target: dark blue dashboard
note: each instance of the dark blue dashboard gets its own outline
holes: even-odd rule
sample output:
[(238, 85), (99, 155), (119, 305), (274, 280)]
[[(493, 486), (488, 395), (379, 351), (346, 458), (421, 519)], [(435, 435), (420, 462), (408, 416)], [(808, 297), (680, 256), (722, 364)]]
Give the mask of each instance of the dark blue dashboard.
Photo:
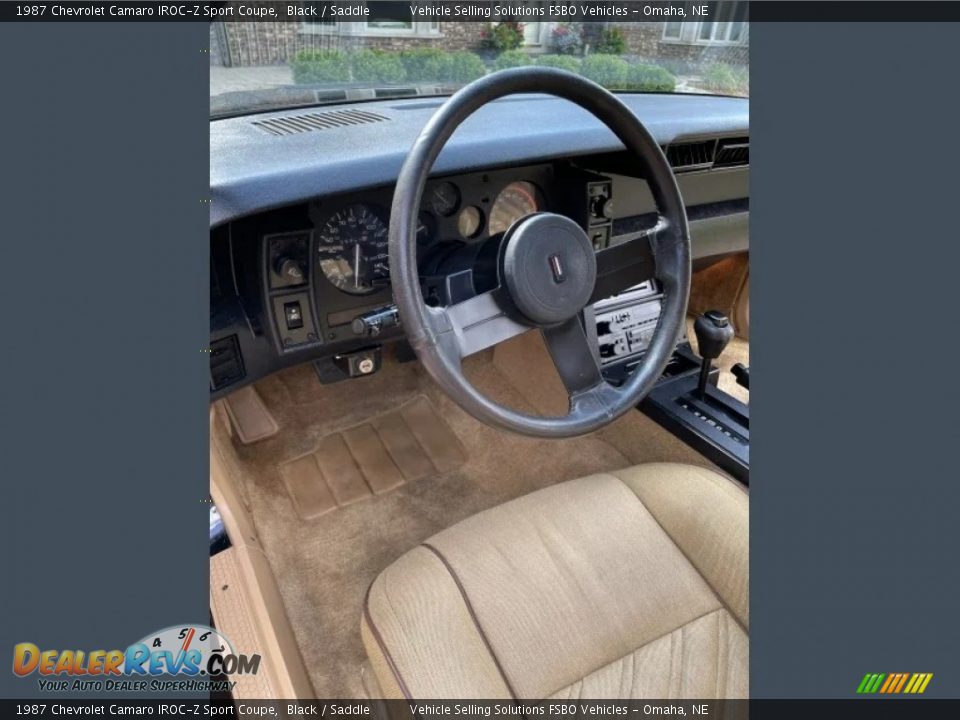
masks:
[[(396, 178), (408, 151), (420, 129), (442, 102), (442, 98), (372, 101), (329, 109), (341, 113), (340, 122), (304, 119), (304, 115), (324, 115), (326, 109), (284, 111), (210, 121), (210, 227), (253, 213), (325, 195), (391, 184)], [(590, 114), (570, 102), (544, 95), (517, 95), (491, 103), (469, 118), (454, 134), (434, 166), (437, 175), (467, 172), (487, 168), (618, 151), (623, 148), (615, 136)], [(652, 94), (626, 94), (619, 96), (632, 109), (662, 146), (699, 137), (748, 135), (749, 100), (701, 95)]]
[[(382, 264), (393, 184), (417, 133), (443, 100), (439, 98), (417, 98), (300, 109), (215, 120), (210, 122), (211, 330), (211, 397), (218, 397), (287, 366), (345, 355), (372, 344), (351, 329), (352, 319), (393, 302), (388, 267)], [(484, 107), (457, 130), (438, 159), (421, 208), (431, 227), (431, 240), (419, 250), (424, 296), (434, 292), (440, 305), (454, 302), (450, 281), (464, 257), (479, 267), (486, 247), (497, 244), (497, 199), (511, 187), (526, 187), (538, 200), (523, 211), (546, 210), (569, 215), (598, 236), (596, 248), (642, 226), (655, 208), (645, 182), (613, 134), (584, 110), (568, 102), (540, 94), (508, 97)], [(746, 99), (692, 95), (623, 95), (623, 99), (665, 149), (688, 209), (695, 260), (740, 252), (749, 248), (749, 107)], [(357, 287), (354, 273), (360, 273), (361, 251), (354, 245), (343, 246), (337, 227), (362, 230), (365, 258), (371, 262), (370, 288)], [(444, 186), (456, 189), (456, 204), (447, 217), (443, 208), (432, 207)], [(403, 339), (402, 329), (394, 327), (376, 340), (377, 344)], [(461, 210), (479, 224), (463, 232)], [(596, 199), (604, 200), (601, 217), (590, 217)], [(514, 191), (513, 205), (528, 195)]]

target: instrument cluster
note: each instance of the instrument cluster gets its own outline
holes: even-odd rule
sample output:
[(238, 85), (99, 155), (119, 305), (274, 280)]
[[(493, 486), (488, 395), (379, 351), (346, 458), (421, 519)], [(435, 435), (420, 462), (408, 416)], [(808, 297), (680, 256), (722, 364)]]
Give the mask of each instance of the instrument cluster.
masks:
[[(278, 209), (236, 227), (232, 242), (242, 246), (247, 230), (261, 243), (260, 278), (263, 306), (271, 320), (266, 327), (281, 355), (317, 347), (369, 343), (364, 323), (368, 317), (387, 318), (394, 301), (389, 268), (389, 214), (394, 188), (380, 187), (340, 195), (320, 197), (301, 205)], [(417, 257), (425, 303), (447, 305), (496, 281), (496, 261), (503, 234), (515, 223), (528, 215), (567, 204), (558, 193), (564, 185), (552, 163), (485, 171), (431, 180), (426, 185), (418, 212)], [(246, 271), (235, 268), (228, 274), (248, 283)], [(397, 323), (383, 321), (383, 332)], [(391, 332), (398, 336), (402, 331), (394, 327)]]
[[(516, 180), (517, 171), (495, 171), (465, 178), (434, 181), (427, 185), (418, 216), (417, 247), (423, 251), (441, 244), (464, 244), (476, 242), (504, 233), (517, 221), (547, 208), (546, 196), (539, 183), (524, 177)], [(389, 286), (388, 233), (390, 199), (388, 194), (371, 193), (371, 197), (353, 198), (341, 203), (319, 203), (311, 209), (315, 238), (316, 266), (320, 274), (337, 290), (350, 295), (367, 295)], [(542, 172), (537, 172), (537, 180), (543, 183)]]

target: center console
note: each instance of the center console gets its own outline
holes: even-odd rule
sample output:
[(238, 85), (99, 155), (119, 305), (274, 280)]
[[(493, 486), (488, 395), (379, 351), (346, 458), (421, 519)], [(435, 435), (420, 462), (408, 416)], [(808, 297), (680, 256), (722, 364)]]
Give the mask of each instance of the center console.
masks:
[[(733, 328), (726, 317), (714, 310), (699, 317), (694, 326), (702, 358), (694, 353), (685, 331), (662, 376), (638, 409), (740, 481), (749, 485), (749, 407), (717, 387), (719, 372), (712, 364), (721, 354), (733, 335)], [(652, 280), (596, 304), (586, 316), (588, 331), (593, 337), (604, 377), (612, 384), (622, 384), (641, 361), (655, 332), (662, 308), (663, 294), (656, 282)], [(734, 374), (741, 385), (749, 389), (749, 369), (739, 365), (734, 368)]]
[[(586, 317), (588, 333), (593, 337), (604, 377), (613, 384), (617, 385), (623, 382), (631, 371), (639, 364), (649, 345), (657, 326), (662, 309), (663, 292), (655, 280), (650, 280), (595, 304)], [(682, 348), (689, 347), (685, 332), (663, 375), (668, 377), (698, 369), (699, 364), (689, 350), (685, 354)]]

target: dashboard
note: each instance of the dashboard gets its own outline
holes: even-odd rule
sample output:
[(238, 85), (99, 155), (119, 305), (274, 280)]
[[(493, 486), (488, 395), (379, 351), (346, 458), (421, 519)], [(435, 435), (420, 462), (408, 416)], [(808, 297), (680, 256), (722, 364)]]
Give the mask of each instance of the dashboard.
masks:
[[(307, 156), (287, 171), (269, 173), (286, 195), (283, 201), (255, 191), (257, 176), (277, 163), (272, 139), (255, 142), (262, 159), (253, 164), (246, 132), (261, 116), (242, 119), (242, 143), (215, 133), (237, 128), (238, 119), (211, 123), (211, 182), (214, 199), (211, 211), (211, 393), (214, 398), (284, 367), (314, 360), (320, 380), (330, 382), (378, 370), (381, 345), (404, 338), (392, 299), (387, 241), (393, 183), (365, 184), (374, 177), (358, 159), (351, 189), (340, 174), (310, 181), (309, 190), (296, 179), (315, 165), (324, 166), (323, 152)], [(564, 214), (583, 225), (597, 250), (616, 243), (618, 237), (653, 223), (655, 207), (645, 183), (614, 143), (583, 154), (587, 133), (562, 156), (551, 157), (542, 150), (534, 161), (516, 162), (536, 149), (536, 142), (514, 148), (512, 163), (483, 166), (483, 158), (470, 157), (471, 170), (436, 174), (426, 185), (418, 215), (417, 250), (423, 294), (427, 304), (451, 305), (497, 285), (499, 242), (512, 223), (535, 212), (548, 211)], [(748, 248), (748, 140), (745, 117), (726, 131), (665, 144), (690, 216), (695, 258), (708, 258)], [(346, 139), (339, 131), (370, 131), (364, 127), (295, 135), (292, 144), (324, 145)], [(642, 351), (626, 342), (628, 328), (621, 322), (624, 338), (599, 344), (605, 362)], [(424, 101), (395, 101), (387, 106), (419, 112)], [(632, 295), (654, 303), (658, 290), (652, 286)], [(383, 141), (382, 163), (388, 164), (397, 143)], [(243, 150), (243, 172), (226, 173)], [(633, 314), (650, 324), (650, 306)], [(492, 105), (530, 109), (510, 99)], [(331, 173), (338, 163), (332, 158), (326, 167)], [(533, 95), (532, 106), (544, 100)], [(605, 316), (600, 328), (610, 326)]]

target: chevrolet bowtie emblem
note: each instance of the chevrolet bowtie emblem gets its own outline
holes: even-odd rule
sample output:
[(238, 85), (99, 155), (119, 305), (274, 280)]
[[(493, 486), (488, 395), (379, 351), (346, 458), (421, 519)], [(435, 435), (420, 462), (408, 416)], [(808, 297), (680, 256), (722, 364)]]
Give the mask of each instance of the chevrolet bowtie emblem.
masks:
[(554, 254), (549, 257), (549, 263), (555, 282), (560, 283), (564, 281), (566, 276), (563, 267), (559, 254)]

